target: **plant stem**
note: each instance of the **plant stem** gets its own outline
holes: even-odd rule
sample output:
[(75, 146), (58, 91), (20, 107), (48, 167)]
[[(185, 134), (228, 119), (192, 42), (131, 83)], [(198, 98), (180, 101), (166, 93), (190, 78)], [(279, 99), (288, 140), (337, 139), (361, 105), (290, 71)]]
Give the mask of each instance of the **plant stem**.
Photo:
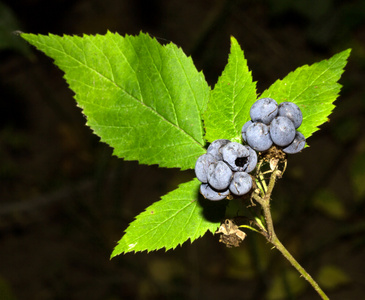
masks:
[(279, 240), (275, 234), (274, 235), (271, 239), (272, 239), (271, 242), (282, 254), (291, 264), (294, 268), (296, 268), (299, 273), (309, 282), (318, 294), (320, 295), (323, 300), (329, 300), (328, 296), (322, 290), (317, 283), (295, 259)]
[[(269, 183), (266, 188), (264, 196), (262, 197), (257, 193), (252, 193), (252, 198), (261, 205), (266, 223), (267, 231), (260, 228), (261, 232), (266, 238), (269, 242), (273, 244), (282, 254), (312, 286), (315, 290), (320, 296), (324, 300), (329, 300), (328, 296), (322, 290), (317, 283), (305, 270), (295, 259), (290, 253), (283, 245), (277, 237), (275, 233), (271, 214), (270, 205), (270, 200), (272, 192), (276, 182), (276, 179), (282, 175), (282, 172), (276, 168), (271, 174)], [(258, 173), (259, 177), (261, 177), (261, 172)]]

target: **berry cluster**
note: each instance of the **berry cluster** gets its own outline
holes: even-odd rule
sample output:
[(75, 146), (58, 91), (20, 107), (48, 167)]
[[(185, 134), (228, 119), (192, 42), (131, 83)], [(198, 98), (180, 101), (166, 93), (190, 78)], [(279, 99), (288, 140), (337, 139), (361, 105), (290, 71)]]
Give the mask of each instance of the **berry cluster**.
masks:
[(207, 153), (200, 156), (197, 161), (195, 167), (195, 172), (196, 176), (202, 183), (200, 187), (201, 194), (206, 198), (213, 201), (221, 200), (225, 198), (231, 193), (235, 195), (241, 196), (248, 193), (251, 189), (253, 184), (251, 176), (247, 174), (255, 169), (257, 162), (257, 153), (250, 147), (224, 139), (218, 139), (211, 143), (207, 149)]
[(256, 101), (252, 106), (250, 110), (250, 114), (251, 120), (245, 123), (242, 128), (242, 137), (245, 142), (254, 149), (261, 152), (269, 149), (273, 144), (277, 146), (281, 147), (282, 151), (289, 154), (293, 154), (302, 150), (305, 145), (305, 136), (296, 129), (301, 125), (303, 118), (300, 108), (296, 104), (289, 102), (283, 102), (278, 105), (274, 99), (268, 98), (263, 98)]
[(196, 176), (202, 183), (200, 187), (200, 193), (206, 198), (213, 201), (222, 200), (231, 194), (239, 196), (245, 195), (252, 189), (253, 183), (252, 178), (248, 173), (252, 172), (256, 167), (258, 158), (255, 151), (264, 152), (274, 145), (280, 147), (284, 153), (293, 154), (299, 152), (304, 148), (306, 140), (303, 134), (297, 131), (302, 122), (303, 118), (301, 111), (296, 104), (289, 102), (284, 102), (279, 105), (274, 99), (268, 98), (263, 98), (256, 101), (252, 106), (250, 110), (250, 114), (251, 120), (245, 123), (242, 128), (242, 138), (249, 145), (244, 145), (225, 139), (219, 139), (212, 142), (207, 149), (207, 153), (200, 156), (197, 161), (195, 167), (195, 172)]

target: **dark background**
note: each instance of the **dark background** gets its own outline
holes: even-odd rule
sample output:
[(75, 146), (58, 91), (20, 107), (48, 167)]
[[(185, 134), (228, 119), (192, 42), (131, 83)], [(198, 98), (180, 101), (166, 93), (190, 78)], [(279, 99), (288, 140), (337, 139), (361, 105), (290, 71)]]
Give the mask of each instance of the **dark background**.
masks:
[(15, 30), (45, 34), (104, 34), (108, 30), (125, 35), (147, 32), (162, 42), (173, 41), (192, 57), (199, 70), (203, 71), (212, 88), (227, 61), (232, 34), (243, 48), (259, 92), (303, 64), (312, 64), (348, 48), (353, 48), (346, 70), (341, 79), (342, 91), (330, 120), (308, 140), (310, 146), (301, 153), (290, 157), (288, 170), (274, 191), (273, 212), (278, 236), (305, 268), (314, 276), (332, 299), (364, 299), (365, 289), (365, 154), (364, 116), (365, 108), (365, 1), (314, 0), (222, 1), (135, 0), (131, 1), (91, 0), (25, 0), (1, 2), (0, 11), (0, 299), (220, 299), (320, 299), (313, 290), (290, 266), (287, 261), (260, 236), (250, 232), (240, 248), (231, 249), (218, 242), (218, 237), (208, 234), (192, 244), (188, 242), (174, 251), (128, 254), (109, 260), (112, 249), (134, 217), (163, 195), (194, 176), (193, 172), (164, 169), (127, 162), (112, 156), (112, 150), (98, 139), (85, 125), (85, 120), (59, 70), (49, 59), (10, 33)]

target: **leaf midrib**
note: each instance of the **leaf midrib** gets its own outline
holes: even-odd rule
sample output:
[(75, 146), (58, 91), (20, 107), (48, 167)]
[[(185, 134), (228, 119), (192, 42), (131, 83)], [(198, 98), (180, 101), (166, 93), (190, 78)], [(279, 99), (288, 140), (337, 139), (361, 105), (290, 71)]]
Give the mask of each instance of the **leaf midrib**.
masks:
[[(155, 110), (154, 110), (143, 102), (142, 102), (137, 98), (129, 93), (115, 82), (110, 79), (96, 70), (84, 63), (74, 57), (66, 52), (62, 43), (60, 43), (56, 38), (56, 40), (60, 45), (64, 51), (60, 51), (59, 49), (52, 47), (49, 45), (38, 41), (37, 43), (41, 45), (54, 50), (55, 51), (65, 55), (76, 62), (80, 65), (83, 66), (111, 83), (117, 88), (121, 90), (122, 92), (141, 105), (145, 107), (153, 113), (164, 121), (183, 133), (185, 135), (192, 140), (193, 140), (193, 142), (203, 148), (203, 144), (202, 144), (192, 136), (186, 132), (183, 128), (179, 127), (178, 126), (167, 119), (162, 115)], [(100, 107), (104, 107), (106, 110), (108, 107), (100, 105)], [(86, 100), (82, 101), (86, 103), (90, 103), (92, 102), (84, 101)], [(75, 45), (76, 46), (77, 46), (73, 41), (72, 41)], [(127, 59), (128, 65), (129, 63)], [(66, 73), (66, 77), (68, 77), (67, 75)]]
[[(173, 210), (176, 212), (167, 218), (160, 222), (155, 226), (149, 230), (144, 232), (143, 234), (138, 236), (138, 238), (135, 238), (134, 241), (138, 241), (139, 240), (150, 233), (158, 230), (159, 227), (163, 225), (167, 222), (174, 218), (184, 210), (188, 208), (189, 206), (194, 204), (196, 207), (196, 200), (192, 202), (189, 199), (188, 201), (190, 202), (181, 208), (177, 210)], [(188, 200), (182, 199), (176, 199), (172, 201), (186, 201)], [(163, 235), (154, 243), (156, 244), (164, 235)], [(166, 211), (164, 210), (160, 212), (162, 213)], [(168, 232), (168, 230), (166, 230), (165, 233)], [(151, 224), (151, 223), (152, 222), (148, 223)]]
[[(333, 66), (338, 62), (340, 58), (338, 58), (338, 59), (329, 65), (317, 76), (312, 80), (310, 84), (306, 85), (306, 87), (298, 94), (292, 99), (290, 100), (296, 103), (301, 103), (301, 101), (294, 101), (301, 95), (305, 93), (308, 89), (312, 87), (317, 80), (325, 73), (332, 69), (334, 69)], [(293, 84), (297, 81), (293, 80), (288, 93), (290, 95), (291, 93)], [(299, 71), (296, 77), (299, 77), (300, 75), (304, 70), (303, 68), (300, 73)], [(318, 68), (320, 63), (316, 63), (316, 69)], [(311, 66), (307, 66), (307, 68), (313, 67), (313, 65)], [(316, 70), (312, 69), (312, 73), (314, 73), (314, 71)], [(335, 73), (334, 76), (337, 76)]]

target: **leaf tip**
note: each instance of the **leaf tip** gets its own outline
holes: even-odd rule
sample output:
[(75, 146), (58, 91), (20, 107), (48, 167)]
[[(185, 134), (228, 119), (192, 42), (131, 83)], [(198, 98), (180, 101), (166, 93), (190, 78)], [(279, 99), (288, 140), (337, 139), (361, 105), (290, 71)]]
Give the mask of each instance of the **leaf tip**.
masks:
[(352, 51), (352, 48), (349, 48), (343, 51), (344, 52), (347, 54), (348, 57), (351, 53)]
[(232, 35), (230, 36), (231, 44), (238, 44), (238, 42), (236, 38)]
[(36, 36), (34, 34), (30, 33), (26, 33), (18, 31), (17, 33), (20, 37), (29, 42), (29, 38), (32, 36)]
[(124, 241), (122, 237), (122, 241), (121, 239), (118, 244), (114, 249), (111, 254), (110, 259), (111, 259), (121, 254), (125, 254), (129, 252), (136, 252), (139, 250), (135, 250), (136, 246), (137, 246), (138, 242), (129, 244), (128, 245), (124, 242), (122, 246), (121, 242)]

